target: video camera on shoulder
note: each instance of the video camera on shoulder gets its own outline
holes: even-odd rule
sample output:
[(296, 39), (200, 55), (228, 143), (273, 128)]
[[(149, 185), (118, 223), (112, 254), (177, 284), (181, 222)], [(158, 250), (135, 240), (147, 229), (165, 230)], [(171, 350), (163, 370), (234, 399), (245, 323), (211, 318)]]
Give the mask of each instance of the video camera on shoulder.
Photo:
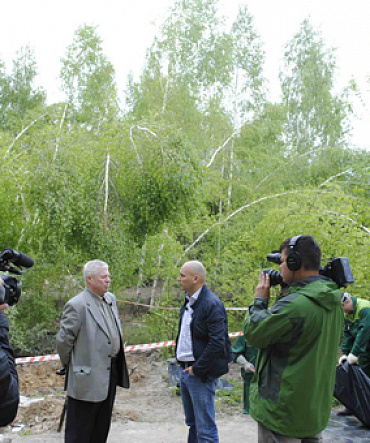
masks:
[[(11, 249), (5, 249), (0, 255), (0, 271), (6, 271), (18, 275), (22, 275), (23, 271), (21, 269), (22, 267), (29, 268), (34, 265), (34, 260), (28, 256), (18, 251)], [(0, 304), (8, 304), (10, 307), (18, 303), (21, 294), (21, 282), (16, 278), (10, 275), (0, 275), (1, 278), (4, 282), (5, 293), (0, 294)]]
[[(344, 257), (338, 257), (330, 260), (325, 266), (320, 269), (319, 274), (327, 277), (334, 281), (339, 287), (346, 287), (350, 284), (354, 284), (354, 278), (350, 267), (348, 258)], [(281, 273), (278, 271), (270, 269), (266, 269), (262, 271), (270, 276), (270, 285), (273, 286), (280, 284), (283, 288), (287, 286), (284, 282)], [(270, 262), (280, 265), (282, 261), (281, 255), (279, 251), (272, 251), (272, 253), (268, 254), (266, 258)]]

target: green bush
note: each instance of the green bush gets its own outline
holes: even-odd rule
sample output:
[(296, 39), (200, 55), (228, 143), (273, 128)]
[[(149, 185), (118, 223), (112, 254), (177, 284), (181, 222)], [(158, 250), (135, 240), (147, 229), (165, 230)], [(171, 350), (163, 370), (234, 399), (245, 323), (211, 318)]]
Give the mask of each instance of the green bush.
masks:
[(8, 309), (6, 313), (9, 319), (10, 325), (10, 341), (14, 349), (17, 356), (28, 356), (43, 355), (51, 353), (55, 353), (55, 338), (58, 328), (58, 320), (61, 314), (61, 308), (57, 308), (57, 301), (54, 296), (32, 295), (22, 296), (17, 305)]

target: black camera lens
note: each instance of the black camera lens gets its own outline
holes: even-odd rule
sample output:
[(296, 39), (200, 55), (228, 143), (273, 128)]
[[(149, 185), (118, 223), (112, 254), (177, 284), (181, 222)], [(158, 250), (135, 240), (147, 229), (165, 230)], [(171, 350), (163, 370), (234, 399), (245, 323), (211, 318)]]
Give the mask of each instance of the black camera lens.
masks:
[(270, 276), (270, 286), (275, 286), (281, 284), (279, 285), (284, 285), (283, 277), (279, 271), (270, 269), (266, 269), (262, 271), (264, 272), (263, 273)]

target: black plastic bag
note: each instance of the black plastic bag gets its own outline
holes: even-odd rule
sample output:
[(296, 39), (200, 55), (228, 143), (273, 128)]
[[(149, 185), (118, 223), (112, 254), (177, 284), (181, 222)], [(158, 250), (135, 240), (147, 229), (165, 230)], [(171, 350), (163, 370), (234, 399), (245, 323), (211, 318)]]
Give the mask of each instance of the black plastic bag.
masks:
[(336, 372), (335, 387), (334, 396), (360, 420), (365, 426), (370, 427), (370, 379), (358, 365), (349, 365), (347, 362), (337, 367)]

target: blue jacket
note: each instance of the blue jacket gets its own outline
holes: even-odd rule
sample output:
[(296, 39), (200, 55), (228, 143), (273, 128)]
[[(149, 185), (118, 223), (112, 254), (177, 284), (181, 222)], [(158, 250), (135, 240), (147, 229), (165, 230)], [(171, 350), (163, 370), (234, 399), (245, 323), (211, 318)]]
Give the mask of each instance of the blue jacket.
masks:
[[(193, 351), (195, 362), (192, 368), (195, 376), (199, 377), (204, 381), (217, 378), (228, 372), (228, 364), (232, 359), (231, 343), (228, 334), (228, 327), (227, 314), (224, 305), (220, 299), (204, 285), (203, 286), (197, 300), (192, 306), (193, 311), (193, 316), (191, 324), (191, 332)], [(181, 328), (181, 324), (187, 301), (186, 300), (180, 311), (179, 332)], [(179, 333), (176, 340), (176, 350), (179, 336)]]

